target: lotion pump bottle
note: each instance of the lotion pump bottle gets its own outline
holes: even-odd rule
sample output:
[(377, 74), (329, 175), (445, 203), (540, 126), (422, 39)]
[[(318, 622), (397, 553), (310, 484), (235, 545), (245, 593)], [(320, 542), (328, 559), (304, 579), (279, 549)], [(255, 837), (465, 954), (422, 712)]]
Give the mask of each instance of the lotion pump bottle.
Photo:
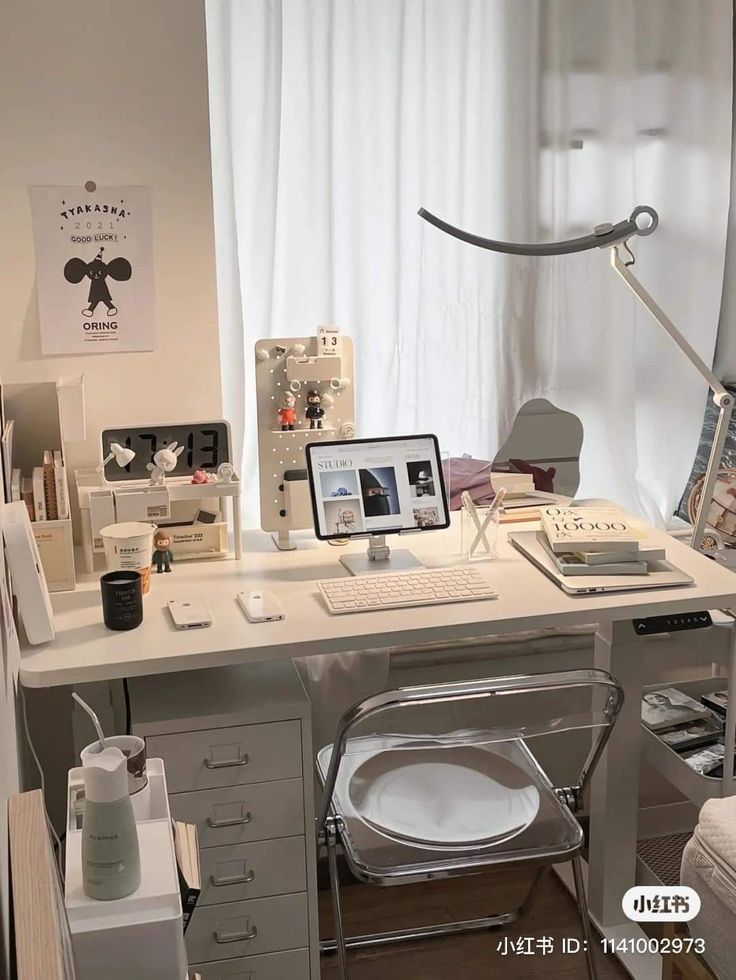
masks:
[(84, 893), (90, 898), (100, 900), (120, 899), (134, 892), (140, 886), (140, 853), (136, 826), (129, 794), (126, 758), (120, 749), (111, 746), (104, 748), (96, 742), (95, 750), (86, 749), (82, 755), (85, 783), (85, 800), (82, 835), (82, 868)]

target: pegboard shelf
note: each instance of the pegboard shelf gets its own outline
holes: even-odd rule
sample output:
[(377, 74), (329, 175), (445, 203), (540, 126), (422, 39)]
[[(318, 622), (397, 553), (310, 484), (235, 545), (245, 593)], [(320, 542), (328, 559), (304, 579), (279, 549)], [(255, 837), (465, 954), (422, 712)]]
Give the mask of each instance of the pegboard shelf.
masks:
[(301, 435), (307, 435), (314, 436), (323, 433), (334, 433), (340, 431), (334, 426), (324, 426), (320, 429), (311, 429), (307, 427), (301, 427), (291, 430), (272, 429), (271, 434), (280, 437), (295, 437)]
[[(306, 470), (305, 446), (310, 442), (352, 438), (356, 435), (354, 397), (354, 354), (352, 337), (339, 337), (339, 355), (319, 355), (317, 337), (268, 338), (256, 341), (254, 353), (255, 362), (261, 509), (261, 528), (274, 533), (278, 548), (289, 549), (294, 547), (289, 538), (290, 531), (312, 528), (313, 522)], [(324, 411), (322, 428), (310, 428), (310, 418), (306, 415), (308, 392), (316, 390), (321, 397), (321, 407)], [(282, 429), (279, 409), (288, 408), (292, 411), (291, 420), (295, 429)]]

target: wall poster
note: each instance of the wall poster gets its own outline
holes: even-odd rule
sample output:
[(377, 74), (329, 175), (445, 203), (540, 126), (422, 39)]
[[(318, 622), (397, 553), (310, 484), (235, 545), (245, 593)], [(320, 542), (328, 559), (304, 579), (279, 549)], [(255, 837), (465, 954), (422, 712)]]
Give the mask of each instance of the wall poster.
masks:
[(152, 351), (155, 347), (154, 291), (151, 202), (148, 187), (100, 187), (89, 183), (73, 187), (31, 187), (30, 193), (36, 260), (41, 343), (43, 354), (67, 354), (142, 351)]

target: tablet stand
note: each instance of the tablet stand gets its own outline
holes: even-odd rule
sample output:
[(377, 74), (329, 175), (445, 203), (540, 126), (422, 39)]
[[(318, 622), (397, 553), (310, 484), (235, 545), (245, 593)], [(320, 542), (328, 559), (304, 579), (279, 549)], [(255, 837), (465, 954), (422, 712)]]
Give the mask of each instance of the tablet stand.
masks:
[(369, 539), (368, 548), (365, 555), (348, 554), (341, 556), (340, 561), (349, 572), (353, 575), (414, 570), (424, 567), (422, 563), (407, 549), (398, 549), (392, 552), (390, 548), (386, 543), (385, 535), (371, 535)]

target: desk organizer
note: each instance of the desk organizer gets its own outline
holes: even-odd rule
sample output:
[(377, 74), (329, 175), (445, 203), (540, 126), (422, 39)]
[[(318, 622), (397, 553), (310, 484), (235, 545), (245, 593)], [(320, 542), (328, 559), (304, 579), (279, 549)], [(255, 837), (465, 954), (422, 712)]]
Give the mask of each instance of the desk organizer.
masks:
[(187, 970), (181, 904), (163, 760), (148, 758), (147, 763), (148, 787), (131, 797), (139, 838), (142, 880), (139, 888), (127, 897), (107, 902), (91, 900), (84, 894), (82, 883), (81, 850), (84, 778), (81, 767), (69, 772), (67, 801), (65, 903), (79, 980), (129, 980), (134, 977), (138, 980), (182, 980)]
[[(320, 354), (318, 337), (263, 338), (255, 343), (255, 364), (261, 511), (261, 528), (270, 532), (280, 550), (292, 550), (297, 547), (290, 539), (290, 531), (314, 527), (306, 467), (305, 446), (310, 442), (352, 439), (356, 434), (354, 394), (354, 359), (352, 338), (340, 335), (335, 353)], [(317, 390), (322, 398), (321, 405), (325, 412), (321, 428), (311, 428), (305, 415), (307, 392)], [(294, 429), (282, 430), (278, 413), (283, 395), (287, 392), (294, 396)]]
[[(44, 450), (60, 452), (62, 460), (66, 461), (65, 446), (66, 441), (77, 441), (85, 438), (83, 378), (74, 378), (48, 382), (3, 384), (0, 393), (2, 404), (0, 414), (7, 424), (12, 422), (12, 434), (3, 432), (3, 454), (9, 456), (5, 463), (9, 470), (20, 471), (21, 477), (30, 478), (34, 469), (42, 465)], [(50, 520), (32, 520), (31, 525), (50, 592), (73, 590), (75, 586), (75, 572), (72, 521), (67, 507), (67, 517)], [(62, 497), (69, 501), (66, 465), (61, 473)], [(11, 481), (9, 491), (15, 499), (21, 499)]]
[[(95, 570), (95, 556), (104, 556), (104, 549), (99, 530), (109, 524), (125, 521), (151, 522), (170, 531), (175, 560), (211, 559), (228, 557), (228, 529), (224, 500), (231, 497), (235, 558), (240, 558), (241, 539), (240, 496), (241, 484), (234, 474), (230, 483), (221, 481), (205, 484), (192, 484), (189, 478), (169, 477), (163, 487), (152, 487), (141, 481), (123, 486), (106, 484), (96, 469), (75, 470), (78, 506), (80, 510), (82, 545), (85, 569), (89, 574)], [(200, 509), (216, 515), (215, 521), (208, 523), (192, 523)]]

